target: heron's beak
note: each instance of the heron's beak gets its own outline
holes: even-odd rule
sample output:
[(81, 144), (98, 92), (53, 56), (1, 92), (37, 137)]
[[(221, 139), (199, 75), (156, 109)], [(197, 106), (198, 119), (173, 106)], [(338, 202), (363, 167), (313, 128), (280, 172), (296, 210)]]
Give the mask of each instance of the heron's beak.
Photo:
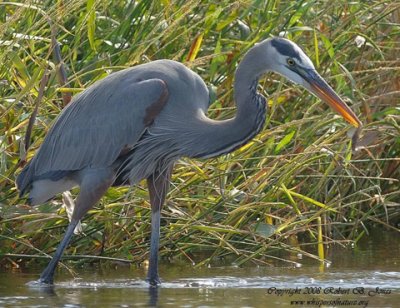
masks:
[(358, 128), (363, 125), (355, 114), (327, 83), (315, 70), (302, 70), (300, 73), (302, 77), (306, 80), (309, 86), (308, 90), (325, 102), (338, 113), (353, 126)]

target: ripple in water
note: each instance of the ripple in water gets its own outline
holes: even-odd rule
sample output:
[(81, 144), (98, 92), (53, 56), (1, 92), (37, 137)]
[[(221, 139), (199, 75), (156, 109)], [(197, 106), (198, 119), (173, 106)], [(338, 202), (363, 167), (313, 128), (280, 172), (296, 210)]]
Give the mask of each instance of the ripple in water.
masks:
[[(263, 276), (247, 277), (219, 276), (212, 278), (186, 278), (169, 281), (162, 281), (161, 288), (203, 288), (218, 289), (241, 288), (254, 288), (254, 289), (275, 287), (296, 288), (301, 288), (313, 286), (326, 287), (338, 286), (348, 288), (364, 287), (373, 289), (377, 287), (395, 289), (400, 289), (400, 272), (359, 272), (351, 272), (345, 273), (341, 272), (335, 273), (322, 273), (312, 277), (310, 276)], [(92, 282), (76, 280), (57, 283), (54, 286), (64, 288), (90, 288), (94, 289), (103, 288), (148, 288), (148, 284), (145, 280), (119, 279), (107, 280)]]

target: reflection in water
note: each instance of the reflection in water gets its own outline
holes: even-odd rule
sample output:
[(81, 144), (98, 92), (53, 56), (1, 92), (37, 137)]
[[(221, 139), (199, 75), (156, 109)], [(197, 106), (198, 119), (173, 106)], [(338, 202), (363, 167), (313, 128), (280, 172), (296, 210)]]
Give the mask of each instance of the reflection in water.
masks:
[(150, 307), (157, 306), (158, 302), (159, 289), (161, 288), (157, 287), (149, 287), (148, 290), (149, 299), (148, 304)]
[[(93, 282), (87, 281), (77, 280), (56, 283), (53, 288), (47, 287), (42, 289), (37, 287), (31, 288), (50, 295), (54, 294), (54, 288), (58, 290), (62, 289), (75, 290), (91, 289), (95, 290), (104, 289), (133, 289), (148, 290), (149, 294), (157, 296), (159, 292), (151, 292), (162, 289), (198, 289), (202, 288), (217, 289), (239, 289), (248, 288), (252, 289), (283, 288), (287, 287), (292, 288), (303, 288), (313, 285), (317, 285), (322, 288), (327, 288), (338, 285), (344, 288), (352, 288), (361, 287), (372, 289), (377, 287), (384, 288), (400, 289), (400, 272), (396, 271), (389, 272), (369, 271), (348, 271), (324, 273), (310, 273), (309, 270), (302, 271), (302, 274), (294, 272), (286, 275), (282, 275), (275, 274), (271, 276), (237, 277), (246, 273), (242, 270), (234, 270), (228, 269), (215, 269), (216, 273), (225, 272), (238, 275), (236, 276), (218, 276), (211, 278), (183, 278), (170, 281), (164, 281), (160, 288), (149, 287), (146, 280), (118, 279), (112, 278), (105, 280)], [(260, 269), (259, 274), (266, 273)], [(283, 272), (287, 272), (291, 269), (284, 269)], [(89, 280), (91, 277), (85, 277)]]
[(145, 279), (130, 279), (144, 276), (144, 272), (125, 269), (102, 271), (91, 268), (80, 274), (80, 279), (73, 279), (67, 274), (58, 273), (54, 288), (38, 288), (26, 286), (27, 282), (37, 279), (39, 273), (17, 273), (6, 272), (0, 274), (0, 307), (7, 306), (75, 307), (88, 307), (127, 306), (131, 307), (158, 306), (213, 307), (217, 306), (234, 307), (242, 306), (253, 307), (293, 307), (292, 300), (314, 303), (324, 303), (328, 306), (327, 301), (340, 300), (357, 301), (357, 307), (397, 306), (400, 301), (400, 240), (398, 235), (385, 237), (381, 232), (377, 240), (372, 242), (370, 237), (355, 250), (334, 249), (330, 251), (331, 265), (320, 272), (318, 261), (297, 260), (303, 265), (299, 267), (237, 267), (229, 266), (197, 269), (190, 266), (174, 266), (170, 264), (161, 264), (160, 273), (164, 280), (160, 288), (149, 288)]

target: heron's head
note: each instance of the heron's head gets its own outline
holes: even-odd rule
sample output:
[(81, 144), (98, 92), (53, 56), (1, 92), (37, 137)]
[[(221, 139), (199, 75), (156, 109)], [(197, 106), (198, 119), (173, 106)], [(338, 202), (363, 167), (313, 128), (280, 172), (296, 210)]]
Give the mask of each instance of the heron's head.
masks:
[(347, 120), (351, 124), (356, 127), (362, 126), (361, 122), (354, 113), (347, 105), (318, 73), (309, 57), (304, 53), (300, 47), (291, 41), (283, 38), (276, 37), (263, 42), (260, 44), (265, 44), (268, 50), (267, 54), (270, 60), (268, 63), (269, 69), (277, 73), (302, 86), (325, 102)]

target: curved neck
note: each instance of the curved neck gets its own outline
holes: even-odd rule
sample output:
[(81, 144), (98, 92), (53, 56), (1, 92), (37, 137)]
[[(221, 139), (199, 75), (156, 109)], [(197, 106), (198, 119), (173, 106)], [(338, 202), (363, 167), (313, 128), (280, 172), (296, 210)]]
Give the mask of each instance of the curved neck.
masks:
[(236, 116), (232, 119), (220, 121), (211, 120), (204, 115), (201, 120), (201, 127), (196, 127), (196, 144), (192, 144), (192, 150), (191, 157), (204, 158), (214, 157), (231, 152), (243, 145), (253, 138), (262, 128), (265, 122), (266, 112), (266, 105), (265, 98), (257, 92), (258, 78), (264, 71), (260, 67), (254, 60), (258, 58), (257, 53), (257, 49), (253, 48), (247, 53), (237, 69), (235, 76), (234, 89), (234, 96), (237, 109)]

